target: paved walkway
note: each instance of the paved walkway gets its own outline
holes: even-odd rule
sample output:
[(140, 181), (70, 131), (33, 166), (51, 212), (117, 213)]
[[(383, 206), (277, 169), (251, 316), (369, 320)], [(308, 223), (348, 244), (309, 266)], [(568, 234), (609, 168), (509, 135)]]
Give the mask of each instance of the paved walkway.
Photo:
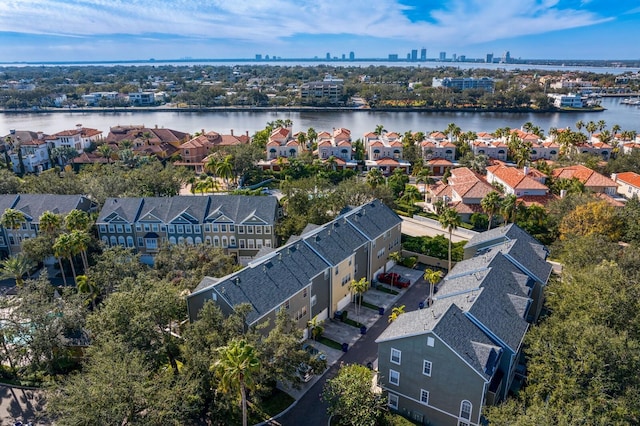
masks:
[(31, 422), (35, 425), (47, 425), (51, 422), (40, 420), (44, 413), (44, 401), (43, 392), (39, 390), (32, 390), (0, 385), (0, 424), (5, 425), (12, 425), (19, 420), (24, 424)]

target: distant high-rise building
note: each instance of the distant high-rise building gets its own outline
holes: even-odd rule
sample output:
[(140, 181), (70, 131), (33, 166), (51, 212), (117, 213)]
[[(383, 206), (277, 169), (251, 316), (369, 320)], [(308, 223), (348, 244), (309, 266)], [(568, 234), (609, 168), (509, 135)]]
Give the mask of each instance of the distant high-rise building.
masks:
[(411, 52), (411, 60), (413, 61), (417, 61), (418, 57), (418, 51), (417, 49), (413, 49)]
[(398, 54), (389, 54), (388, 56), (388, 60), (391, 61), (397, 61), (398, 59)]
[(421, 50), (420, 59), (422, 61), (426, 61), (427, 57), (427, 50), (426, 48), (422, 48)]
[(265, 57), (266, 60), (269, 60), (270, 58), (271, 57), (267, 54)]
[(355, 59), (355, 54), (352, 50), (349, 54), (349, 59), (350, 61), (354, 61)]
[(457, 54), (453, 53), (455, 54), (452, 54), (452, 61), (456, 61), (457, 59)]
[(326, 59), (329, 60), (331, 59), (331, 55), (330, 52), (327, 52), (326, 55)]
[(458, 58), (459, 61), (461, 62), (465, 62), (466, 60), (466, 55), (460, 55)]
[(446, 52), (440, 52), (439, 55), (439, 60), (441, 61), (445, 61), (446, 59)]
[(343, 53), (342, 55), (342, 59), (343, 61), (346, 60), (346, 54)]
[(257, 61), (261, 61), (262, 60), (262, 56), (261, 54), (257, 54), (256, 53), (255, 58)]
[(509, 63), (511, 62), (511, 58), (510, 53), (509, 51), (505, 51), (502, 57), (501, 63)]
[(488, 63), (493, 63), (493, 59), (494, 57), (493, 53), (489, 53), (486, 55), (486, 59), (485, 62)]

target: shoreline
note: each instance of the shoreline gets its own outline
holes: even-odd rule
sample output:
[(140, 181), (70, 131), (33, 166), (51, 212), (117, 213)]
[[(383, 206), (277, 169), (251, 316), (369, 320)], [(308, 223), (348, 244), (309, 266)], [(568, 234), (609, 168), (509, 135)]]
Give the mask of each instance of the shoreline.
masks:
[(16, 114), (83, 113), (112, 113), (135, 112), (186, 112), (190, 113), (225, 112), (433, 112), (437, 113), (444, 112), (503, 113), (567, 113), (602, 112), (607, 108), (575, 108), (571, 109), (553, 108), (544, 110), (531, 108), (406, 108), (371, 108), (349, 107), (305, 107), (301, 106), (289, 107), (226, 107), (189, 107), (185, 108), (167, 107), (128, 107), (102, 108), (98, 107), (88, 108), (44, 108), (32, 109), (28, 108), (18, 109), (0, 109), (0, 113), (9, 115)]

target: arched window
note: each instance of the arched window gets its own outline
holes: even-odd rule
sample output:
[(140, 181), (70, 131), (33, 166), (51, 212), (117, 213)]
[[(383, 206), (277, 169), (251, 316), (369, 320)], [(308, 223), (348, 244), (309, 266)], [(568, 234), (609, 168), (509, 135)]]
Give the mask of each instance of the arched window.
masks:
[(551, 150), (550, 153), (551, 155), (555, 155), (558, 153), (554, 150)]
[(176, 238), (174, 236), (170, 236), (172, 237), (169, 237), (169, 243), (175, 245), (176, 243)]
[(289, 152), (289, 157), (295, 157), (296, 153), (296, 150), (294, 149), (290, 149)]
[(186, 240), (188, 245), (194, 245), (194, 241), (192, 237), (188, 236)]
[(470, 423), (471, 416), (472, 410), (472, 406), (471, 402), (467, 400), (463, 400), (461, 403), (460, 408), (459, 420), (458, 425), (461, 426), (468, 426)]
[(178, 244), (184, 244), (185, 241), (184, 236), (183, 238), (182, 236), (178, 238)]
[(222, 239), (222, 246), (223, 248), (227, 248), (228, 246), (228, 240), (226, 236), (223, 236)]
[(484, 155), (485, 154), (485, 150), (482, 149), (478, 151), (478, 154), (483, 154)]
[(211, 236), (206, 236), (205, 239), (205, 244), (210, 246), (212, 243), (212, 241)]
[(107, 236), (103, 236), (101, 239), (103, 243), (105, 246), (109, 246), (109, 238)]
[(110, 239), (110, 245), (112, 246), (116, 246), (117, 244), (117, 240), (115, 236), (111, 236)]
[(531, 153), (533, 155), (537, 155), (537, 151), (536, 150), (532, 150)]
[(220, 245), (219, 241), (219, 237), (215, 236), (213, 240), (213, 246), (215, 247), (219, 247)]
[(134, 247), (134, 241), (133, 237), (129, 236), (127, 238), (127, 247)]
[(498, 151), (498, 154), (504, 154), (505, 152), (505, 151), (501, 149), (501, 150)]
[(123, 247), (125, 246), (125, 240), (123, 236), (119, 236), (118, 239), (118, 244)]
[(202, 244), (202, 240), (201, 237), (196, 237), (195, 240), (195, 244), (198, 245)]

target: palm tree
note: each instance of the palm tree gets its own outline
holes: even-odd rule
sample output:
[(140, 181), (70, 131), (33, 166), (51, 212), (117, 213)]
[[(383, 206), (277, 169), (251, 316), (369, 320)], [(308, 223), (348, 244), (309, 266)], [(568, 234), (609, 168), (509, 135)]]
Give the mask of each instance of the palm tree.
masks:
[(374, 132), (375, 134), (379, 136), (384, 132), (385, 132), (384, 126), (382, 124), (378, 124), (375, 129)]
[(494, 214), (498, 212), (500, 208), (501, 202), (501, 198), (500, 194), (496, 191), (491, 191), (482, 199), (480, 204), (482, 208), (488, 216), (488, 227), (487, 231), (491, 229), (491, 225)]
[(212, 174), (215, 178), (217, 171), (218, 163), (219, 163), (218, 159), (213, 155), (209, 155), (211, 156), (208, 156), (205, 163), (203, 167), (205, 171), (206, 172)]
[(434, 286), (439, 282), (442, 277), (442, 272), (438, 270), (434, 270), (427, 268), (424, 272), (423, 278), (430, 283), (429, 306), (433, 303)]
[(452, 244), (452, 232), (461, 224), (461, 220), (457, 212), (452, 208), (445, 208), (443, 212), (438, 217), (439, 222), (443, 228), (447, 229), (449, 234), (448, 251), (448, 269), (450, 272), (452, 262), (451, 258)]
[(72, 241), (70, 234), (63, 233), (58, 237), (53, 245), (54, 256), (58, 258), (58, 259), (63, 277), (64, 284), (67, 285), (66, 278), (64, 271), (63, 265), (61, 259), (66, 258), (70, 263), (72, 270), (73, 277), (75, 282), (76, 278), (76, 274), (75, 267), (73, 263), (73, 257), (75, 248), (74, 245), (74, 241)]
[(98, 154), (103, 157), (107, 159), (108, 163), (110, 163), (112, 158), (113, 152), (112, 148), (107, 144), (102, 144), (104, 145), (100, 145), (97, 149)]
[(360, 280), (356, 281), (357, 280), (352, 280), (349, 286), (350, 291), (354, 292), (357, 301), (356, 308), (356, 317), (359, 323), (359, 319), (360, 309), (362, 304), (362, 300), (364, 292), (366, 292), (369, 287), (370, 282), (366, 280), (366, 277), (362, 277)]
[(395, 306), (392, 308), (392, 312), (389, 316), (388, 321), (390, 323), (394, 321), (401, 315), (406, 312), (405, 311), (405, 305), (400, 305), (402, 306)]
[(56, 235), (60, 230), (62, 226), (63, 220), (62, 216), (58, 214), (54, 213), (50, 211), (46, 211), (39, 217), (39, 230), (43, 233), (50, 236)]
[(307, 138), (308, 142), (312, 144), (315, 143), (315, 142), (317, 138), (317, 133), (313, 127), (310, 127), (307, 131)]
[(80, 253), (83, 265), (83, 267), (85, 274), (88, 267), (87, 250), (89, 245), (91, 242), (91, 237), (88, 232), (84, 231), (75, 230), (70, 233), (70, 238), (73, 243), (75, 253)]
[(505, 225), (509, 220), (514, 221), (515, 214), (517, 210), (517, 196), (513, 194), (507, 194), (501, 202), (500, 211), (504, 218)]
[(589, 134), (589, 139), (591, 139), (593, 133), (597, 130), (598, 126), (595, 122), (591, 121), (590, 121), (586, 124), (585, 128)]
[(408, 184), (404, 188), (403, 194), (399, 201), (401, 201), (411, 206), (412, 206), (418, 201), (422, 199), (422, 195), (416, 186)]
[(615, 124), (611, 127), (611, 131), (614, 137), (616, 137), (616, 136), (621, 129), (621, 126), (619, 124)]
[(219, 389), (224, 392), (233, 393), (233, 391), (238, 390), (240, 394), (240, 401), (242, 409), (242, 418), (243, 426), (247, 426), (247, 390), (252, 390), (255, 386), (255, 377), (259, 371), (260, 367), (259, 359), (255, 348), (243, 339), (232, 339), (227, 346), (220, 347), (217, 351), (220, 357), (213, 365), (212, 369), (220, 380), (220, 385)]
[(11, 278), (15, 279), (17, 287), (21, 288), (24, 283), (23, 276), (29, 272), (33, 266), (32, 262), (26, 255), (19, 253), (16, 255), (8, 258), (0, 262), (0, 279)]
[(599, 131), (603, 131), (606, 127), (606, 123), (605, 120), (599, 120), (596, 124)]
[(216, 171), (217, 175), (221, 177), (225, 182), (227, 189), (229, 188), (229, 182), (233, 177), (233, 158), (230, 154), (222, 161), (217, 164)]
[(303, 151), (307, 150), (306, 149), (306, 146), (307, 138), (304, 132), (299, 132), (297, 137), (297, 141)]
[(77, 280), (77, 292), (87, 294), (88, 300), (90, 303), (93, 310), (95, 310), (95, 302), (98, 297), (100, 293), (99, 288), (85, 275), (79, 275), (76, 280)]
[(73, 209), (65, 216), (64, 220), (65, 228), (69, 231), (73, 231), (75, 230), (80, 231), (84, 231), (88, 230), (91, 221), (89, 215), (84, 211), (77, 209)]
[(581, 120), (580, 120), (575, 123), (576, 129), (577, 129), (579, 133), (581, 130), (585, 125), (583, 121)]
[(379, 169), (375, 168), (373, 168), (367, 172), (366, 182), (373, 188), (375, 188), (385, 183), (385, 179), (383, 175)]
[[(6, 229), (14, 230), (18, 230), (26, 220), (25, 215), (21, 211), (9, 208), (4, 211), (4, 212), (0, 218), (0, 224)], [(11, 251), (11, 244), (8, 243), (9, 251)]]

